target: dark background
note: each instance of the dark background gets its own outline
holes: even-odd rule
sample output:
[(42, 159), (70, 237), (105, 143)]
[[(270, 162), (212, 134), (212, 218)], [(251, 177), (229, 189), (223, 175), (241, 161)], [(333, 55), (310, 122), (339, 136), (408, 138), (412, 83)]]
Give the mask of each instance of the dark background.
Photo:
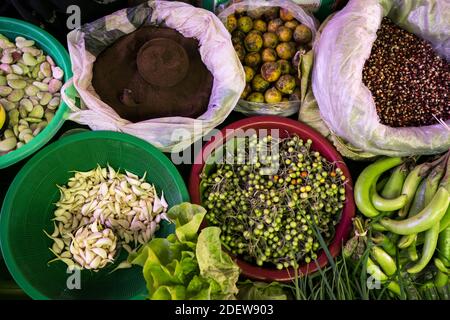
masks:
[[(6, 16), (29, 21), (44, 28), (59, 40), (62, 44), (66, 45), (66, 36), (69, 31), (66, 27), (67, 16), (65, 12), (68, 5), (76, 4), (80, 6), (82, 14), (82, 23), (87, 23), (115, 11), (144, 1), (140, 0), (119, 0), (107, 5), (101, 5), (92, 0), (84, 0), (80, 1), (68, 0), (1, 0), (0, 5), (0, 16)], [(27, 299), (27, 298), (15, 284), (8, 272), (0, 255), (0, 299), (17, 298)], [(0, 169), (0, 205), (2, 203), (9, 186), (18, 172), (32, 156), (31, 156), (18, 163), (5, 169)], [(62, 127), (49, 143), (51, 143), (59, 139), (66, 131), (77, 128), (89, 128), (67, 120)], [(346, 162), (352, 174), (354, 181), (364, 165), (365, 164), (346, 160)], [(235, 121), (245, 118), (245, 116), (236, 112), (232, 112), (222, 125), (218, 126), (221, 128)], [(189, 164), (176, 166), (187, 183), (188, 181), (190, 168)], [(182, 1), (201, 6), (201, 0), (195, 0), (193, 1)], [(297, 120), (298, 116), (295, 115), (290, 118)], [(344, 1), (341, 1), (341, 7)]]

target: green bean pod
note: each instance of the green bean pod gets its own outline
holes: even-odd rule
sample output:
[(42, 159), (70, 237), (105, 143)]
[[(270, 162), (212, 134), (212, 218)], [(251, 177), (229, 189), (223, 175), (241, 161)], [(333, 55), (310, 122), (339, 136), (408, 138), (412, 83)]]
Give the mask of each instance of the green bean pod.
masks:
[(426, 231), (425, 236), (424, 245), (422, 250), (422, 254), (420, 260), (413, 266), (407, 269), (407, 272), (412, 273), (418, 273), (422, 271), (428, 264), (431, 260), (436, 249), (438, 241), (439, 233), (439, 222), (433, 226), (433, 227)]
[(397, 270), (396, 262), (395, 261), (389, 254), (379, 247), (375, 246), (371, 249), (371, 254), (373, 258), (379, 265), (386, 275), (390, 276), (394, 275)]
[(417, 165), (408, 175), (405, 180), (402, 190), (402, 194), (407, 195), (407, 202), (403, 208), (399, 210), (399, 217), (406, 217), (412, 204), (414, 197), (419, 186), (424, 176), (428, 174), (433, 164), (427, 163), (422, 163), (424, 164)]
[(370, 192), (371, 194), (372, 185), (376, 185), (379, 178), (383, 173), (403, 163), (403, 159), (398, 157), (392, 158), (384, 158), (379, 160), (365, 168), (360, 175), (357, 180), (355, 184), (354, 190), (355, 200), (357, 206), (361, 213), (368, 217), (372, 218), (377, 216), (381, 213), (373, 205), (371, 201)]
[(425, 231), (436, 225), (439, 227), (439, 222), (446, 212), (450, 202), (450, 193), (445, 187), (441, 186), (438, 190), (430, 203), (418, 214), (412, 217), (399, 221), (387, 218), (380, 219), (380, 223), (391, 232), (402, 235), (408, 235)]

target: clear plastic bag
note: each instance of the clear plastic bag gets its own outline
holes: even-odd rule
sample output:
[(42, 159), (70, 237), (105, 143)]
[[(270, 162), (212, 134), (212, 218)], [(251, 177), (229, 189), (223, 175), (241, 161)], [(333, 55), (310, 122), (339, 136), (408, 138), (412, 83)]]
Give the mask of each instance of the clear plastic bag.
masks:
[[(72, 81), (82, 102), (81, 107), (76, 102), (76, 97), (64, 94), (64, 99), (71, 109), (70, 120), (89, 126), (92, 130), (107, 130), (124, 132), (141, 138), (151, 143), (164, 152), (180, 152), (224, 121), (235, 106), (245, 86), (245, 76), (244, 71), (231, 43), (229, 33), (218, 18), (210, 12), (184, 3), (164, 1), (149, 1), (137, 7), (125, 9), (83, 26), (68, 34), (68, 43), (74, 75)], [(203, 61), (214, 76), (214, 83), (207, 111), (197, 119), (182, 117), (169, 117), (148, 120), (136, 123), (123, 119), (97, 95), (92, 85), (92, 69), (97, 55), (121, 37), (134, 31), (142, 25), (161, 25), (178, 30), (183, 36), (197, 38), (201, 44), (199, 50)]]
[[(251, 102), (240, 99), (235, 109), (237, 111), (249, 115), (276, 115), (288, 117), (298, 112), (304, 98), (309, 82), (309, 78), (312, 65), (312, 61), (301, 59), (300, 62), (301, 73), (300, 71), (302, 97), (298, 101), (294, 101), (274, 103), (261, 103)], [(316, 19), (309, 13), (302, 9), (299, 5), (287, 0), (275, 0), (271, 1), (261, 0), (246, 0), (234, 3), (219, 13), (219, 17), (225, 24), (226, 18), (237, 10), (251, 11), (255, 12), (259, 10), (262, 12), (269, 7), (279, 7), (287, 9), (292, 12), (296, 20), (310, 28), (313, 35), (313, 45), (316, 38), (318, 23)], [(312, 54), (312, 52), (307, 54)]]
[(394, 128), (380, 124), (372, 96), (369, 90), (362, 82), (362, 71), (365, 61), (369, 58), (372, 46), (376, 38), (376, 33), (383, 17), (387, 16), (401, 27), (431, 42), (437, 53), (449, 60), (450, 53), (450, 2), (435, 0), (400, 1), (386, 0), (351, 0), (347, 6), (327, 22), (315, 46), (315, 63), (313, 71), (312, 88), (318, 104), (311, 98), (300, 113), (300, 120), (310, 124), (334, 141), (344, 156), (356, 159), (366, 159), (377, 155), (402, 156), (442, 153), (450, 148), (450, 132), (447, 126), (439, 124), (421, 127)]

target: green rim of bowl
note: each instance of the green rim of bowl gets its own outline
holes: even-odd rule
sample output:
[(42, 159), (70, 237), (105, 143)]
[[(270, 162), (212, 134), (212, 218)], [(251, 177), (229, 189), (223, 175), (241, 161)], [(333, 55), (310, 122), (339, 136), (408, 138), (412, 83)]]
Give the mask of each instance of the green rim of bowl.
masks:
[[(153, 154), (156, 160), (165, 166), (180, 187), (183, 201), (189, 201), (190, 197), (185, 182), (174, 165), (163, 153), (153, 146), (145, 141), (133, 136), (122, 133), (106, 131), (92, 131), (88, 132), (74, 134), (63, 138), (51, 144), (43, 149), (38, 153), (22, 168), (13, 181), (7, 192), (0, 215), (0, 246), (6, 265), (14, 280), (22, 289), (26, 293), (33, 299), (42, 300), (46, 300), (51, 299), (44, 295), (29, 283), (21, 271), (11, 251), (10, 244), (7, 239), (8, 228), (10, 217), (4, 213), (11, 212), (13, 204), (10, 199), (16, 193), (18, 188), (25, 182), (29, 172), (33, 171), (41, 159), (47, 156), (48, 153), (65, 145), (84, 140), (91, 139), (111, 139), (132, 144)], [(132, 299), (139, 299), (142, 297), (139, 296)]]
[[(47, 32), (36, 26), (26, 22), (12, 18), (0, 17), (0, 33), (11, 39), (10, 33), (16, 36), (22, 36), (35, 41), (38, 46), (54, 59), (56, 64), (64, 70), (64, 80), (66, 81), (72, 77), (72, 73), (70, 57), (67, 51), (60, 42)], [(14, 164), (29, 156), (44, 146), (57, 132), (62, 126), (69, 111), (68, 107), (63, 101), (57, 110), (54, 117), (42, 132), (21, 148), (8, 153), (0, 157), (0, 170)]]

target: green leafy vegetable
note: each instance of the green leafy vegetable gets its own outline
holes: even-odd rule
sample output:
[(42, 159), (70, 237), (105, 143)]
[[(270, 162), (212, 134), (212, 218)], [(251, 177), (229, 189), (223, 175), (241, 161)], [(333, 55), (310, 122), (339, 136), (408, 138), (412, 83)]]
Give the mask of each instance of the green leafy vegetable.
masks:
[(271, 283), (257, 282), (253, 282), (247, 279), (247, 281), (239, 285), (239, 290), (238, 299), (241, 300), (287, 300), (288, 297), (284, 289), (280, 284), (276, 282)]
[(189, 203), (183, 203), (172, 208), (168, 211), (167, 216), (175, 222), (176, 226), (176, 235), (181, 242), (191, 241), (196, 239), (199, 228), (203, 219), (206, 214), (206, 210), (202, 207), (198, 205), (194, 205)]
[(220, 229), (215, 227), (204, 228), (198, 236), (198, 232), (206, 211), (202, 206), (184, 203), (169, 210), (167, 216), (176, 223), (176, 232), (165, 239), (157, 238), (152, 240), (137, 253), (129, 257), (130, 263), (143, 266), (143, 272), (149, 294), (149, 299), (159, 300), (220, 299), (234, 299), (238, 291), (236, 285), (239, 275), (239, 268), (227, 254), (222, 251), (220, 240)]
[[(210, 227), (204, 229), (199, 236), (196, 250), (196, 254), (200, 270), (201, 275), (208, 278), (215, 279), (220, 288), (216, 298), (221, 299), (231, 299), (238, 291), (236, 285), (239, 275), (239, 268), (227, 254), (222, 251), (220, 239), (220, 229), (217, 227)], [(223, 292), (223, 296), (219, 293)]]

